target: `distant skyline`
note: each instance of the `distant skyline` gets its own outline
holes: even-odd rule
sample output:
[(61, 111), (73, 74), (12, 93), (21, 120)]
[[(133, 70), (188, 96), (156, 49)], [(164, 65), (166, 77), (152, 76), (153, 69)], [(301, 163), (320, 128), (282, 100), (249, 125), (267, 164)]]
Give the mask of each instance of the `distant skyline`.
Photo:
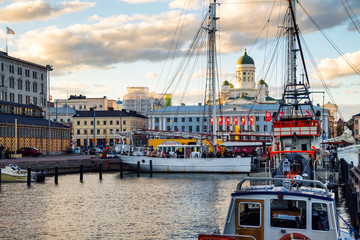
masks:
[[(5, 52), (6, 44), (6, 26), (12, 29), (16, 34), (7, 36), (9, 55), (44, 65), (53, 65), (50, 87), (53, 99), (82, 94), (88, 97), (106, 97), (116, 100), (126, 94), (126, 87), (141, 86), (149, 87), (150, 91), (162, 92), (165, 88), (180, 61), (180, 57), (193, 38), (208, 7), (209, 0), (106, 0), (70, 1), (54, 0), (50, 1), (38, 0), (0, 0), (0, 49)], [(268, 55), (271, 50), (271, 44), (278, 28), (279, 18), (286, 9), (287, 1), (256, 0), (219, 0), (218, 11), (219, 20), (218, 25), (220, 36), (217, 47), (220, 81), (227, 80), (234, 83), (236, 60), (243, 55), (245, 46), (249, 55), (255, 60), (257, 82), (261, 77), (269, 84), (271, 96), (279, 97), (281, 93), (281, 80), (283, 76), (280, 70), (281, 66), (267, 73), (263, 63), (274, 60)], [(303, 37), (345, 120), (360, 112), (360, 77), (331, 46), (306, 15), (301, 6), (297, 5), (297, 18)], [(360, 70), (360, 0), (300, 0), (301, 5), (315, 20), (357, 70)], [(196, 104), (204, 100), (205, 81), (199, 81), (204, 78), (206, 67), (204, 61), (199, 61), (199, 65), (193, 70), (197, 77), (190, 80), (186, 78), (179, 84), (168, 89), (175, 94), (174, 103)], [(307, 63), (312, 91), (324, 91), (310, 61)], [(313, 94), (314, 102), (322, 105), (322, 94)], [(325, 103), (331, 101), (330, 96), (325, 96)], [(348, 14), (357, 18), (350, 19)], [(177, 50), (175, 55), (174, 50), (176, 45)], [(181, 37), (177, 38), (180, 31)], [(186, 90), (186, 94), (181, 93)]]

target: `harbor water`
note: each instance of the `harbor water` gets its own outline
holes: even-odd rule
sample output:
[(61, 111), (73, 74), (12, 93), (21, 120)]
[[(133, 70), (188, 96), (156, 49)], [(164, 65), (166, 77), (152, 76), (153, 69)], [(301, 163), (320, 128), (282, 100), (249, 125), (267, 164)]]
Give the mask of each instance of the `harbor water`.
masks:
[(136, 174), (126, 175), (124, 179), (120, 179), (118, 173), (107, 173), (103, 175), (103, 180), (99, 180), (98, 173), (84, 174), (84, 182), (80, 182), (78, 174), (59, 176), (59, 184), (55, 186), (53, 177), (49, 178), (44, 185), (34, 183), (28, 189), (26, 183), (2, 184), (2, 192), (0, 192), (0, 239), (197, 239), (197, 233), (210, 233), (216, 228), (222, 229), (231, 194), (239, 180), (244, 175), (238, 174), (156, 174), (151, 179), (147, 174), (137, 179)]
[(222, 230), (230, 199), (230, 195), (234, 190), (240, 178), (246, 176), (239, 174), (156, 174), (151, 178), (145, 175), (139, 178), (134, 174), (126, 175), (124, 179), (120, 179), (118, 173), (107, 173), (103, 175), (103, 180), (99, 180), (98, 174), (90, 173), (84, 175), (84, 181), (80, 183), (78, 174), (60, 176), (58, 185), (54, 185), (54, 178), (50, 177), (45, 184), (39, 184), (33, 183), (29, 189), (25, 183), (3, 184), (0, 194), (0, 239), (197, 239), (198, 233), (211, 233), (216, 228)]

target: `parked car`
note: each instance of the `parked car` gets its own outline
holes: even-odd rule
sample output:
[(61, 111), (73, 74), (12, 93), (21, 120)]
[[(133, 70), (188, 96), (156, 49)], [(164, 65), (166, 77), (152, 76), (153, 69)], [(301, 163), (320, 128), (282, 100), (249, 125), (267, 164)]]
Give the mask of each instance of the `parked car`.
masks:
[(89, 154), (94, 155), (97, 153), (101, 153), (103, 151), (99, 148), (92, 148), (91, 150), (90, 148)]
[(22, 154), (24, 156), (32, 156), (37, 157), (43, 154), (38, 149), (30, 147), (24, 147), (26, 148), (22, 148), (18, 150), (17, 151), (18, 154)]

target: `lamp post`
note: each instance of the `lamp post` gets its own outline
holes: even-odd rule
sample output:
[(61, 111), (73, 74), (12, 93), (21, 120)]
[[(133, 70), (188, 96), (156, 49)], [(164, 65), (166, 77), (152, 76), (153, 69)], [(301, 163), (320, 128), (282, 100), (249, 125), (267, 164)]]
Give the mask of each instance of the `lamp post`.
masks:
[(50, 155), (51, 146), (50, 144), (51, 140), (51, 136), (50, 119), (50, 72), (53, 71), (52, 65), (46, 65), (47, 72), (48, 72), (47, 76), (48, 84), (48, 100), (49, 98), (47, 105), (48, 121), (48, 154)]
[(95, 138), (95, 123), (96, 125), (95, 121), (96, 117), (95, 112), (95, 110), (97, 106), (95, 104), (93, 107), (94, 118), (93, 122), (94, 120), (93, 124), (94, 122), (93, 127), (93, 147), (97, 147), (95, 146), (94, 145), (96, 141)]

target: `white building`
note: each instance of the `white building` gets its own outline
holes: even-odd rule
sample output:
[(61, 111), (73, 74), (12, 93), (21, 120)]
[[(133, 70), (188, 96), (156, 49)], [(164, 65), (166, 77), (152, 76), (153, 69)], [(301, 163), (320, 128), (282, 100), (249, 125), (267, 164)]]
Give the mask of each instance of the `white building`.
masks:
[(76, 110), (90, 110), (90, 108), (94, 108), (94, 106), (96, 106), (95, 110), (98, 111), (102, 111), (110, 109), (108, 108), (116, 109), (116, 101), (114, 100), (110, 100), (105, 96), (102, 98), (87, 98), (87, 97), (80, 94), (79, 96), (75, 95), (70, 95), (70, 97), (66, 99), (56, 99), (55, 102), (55, 106), (57, 105), (58, 108), (65, 107), (63, 108), (70, 107)]
[(47, 98), (47, 67), (10, 56), (5, 52), (0, 51), (0, 100), (9, 102), (16, 103), (39, 106), (40, 107), (46, 107)]

